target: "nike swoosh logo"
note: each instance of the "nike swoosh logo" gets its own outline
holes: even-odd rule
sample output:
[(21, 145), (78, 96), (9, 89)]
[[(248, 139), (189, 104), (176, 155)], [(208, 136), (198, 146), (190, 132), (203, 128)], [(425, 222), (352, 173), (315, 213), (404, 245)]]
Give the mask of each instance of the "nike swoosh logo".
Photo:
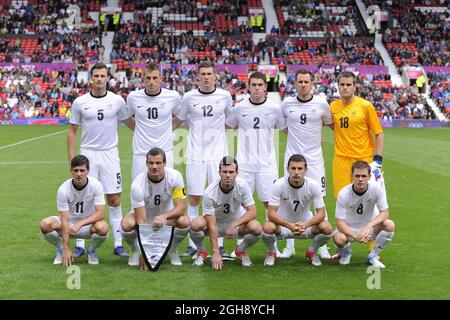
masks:
[(289, 200), (289, 198), (283, 198), (283, 200)]
[(196, 103), (198, 104), (193, 104), (193, 108), (194, 107), (200, 104), (201, 103)]
[(297, 112), (295, 111), (297, 110), (293, 110), (289, 111), (289, 113)]
[(141, 108), (145, 106), (137, 106), (137, 108)]
[(243, 114), (242, 116), (244, 117), (248, 115), (249, 114)]
[(84, 110), (88, 110), (92, 108), (90, 107), (85, 107)]

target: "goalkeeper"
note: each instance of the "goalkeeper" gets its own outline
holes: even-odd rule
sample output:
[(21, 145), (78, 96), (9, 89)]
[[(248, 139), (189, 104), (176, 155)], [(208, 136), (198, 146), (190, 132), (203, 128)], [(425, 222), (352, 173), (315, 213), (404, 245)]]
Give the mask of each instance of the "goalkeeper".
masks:
[(330, 106), (332, 112), (334, 132), (334, 155), (332, 169), (334, 196), (336, 199), (339, 192), (343, 187), (352, 182), (350, 173), (352, 164), (359, 160), (369, 163), (373, 174), (380, 178), (382, 166), (382, 157), (384, 146), (384, 136), (382, 128), (374, 107), (371, 102), (355, 95), (356, 87), (356, 76), (351, 72), (341, 72), (337, 78), (338, 84), (338, 88), (341, 99), (334, 100)]

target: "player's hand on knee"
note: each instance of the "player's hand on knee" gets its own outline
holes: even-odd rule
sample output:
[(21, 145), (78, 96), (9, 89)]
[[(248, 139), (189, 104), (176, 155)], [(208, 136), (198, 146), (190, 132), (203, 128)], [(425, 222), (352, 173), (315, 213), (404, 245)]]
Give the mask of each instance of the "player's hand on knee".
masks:
[(69, 235), (73, 236), (77, 234), (81, 228), (81, 227), (77, 222), (76, 224), (70, 225), (69, 226)]
[(155, 228), (159, 228), (163, 226), (166, 222), (167, 220), (162, 216), (156, 216), (154, 219), (153, 223), (153, 227)]
[(235, 229), (236, 228), (231, 226), (229, 227), (228, 227), (225, 233), (225, 238), (228, 239), (233, 239), (234, 237)]

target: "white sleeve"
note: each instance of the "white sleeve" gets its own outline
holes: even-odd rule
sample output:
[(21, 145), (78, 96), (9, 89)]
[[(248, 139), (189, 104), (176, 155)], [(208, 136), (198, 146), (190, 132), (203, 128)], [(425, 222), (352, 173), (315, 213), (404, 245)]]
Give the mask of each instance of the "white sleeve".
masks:
[(271, 192), (271, 196), (269, 201), (269, 205), (271, 206), (275, 206), (279, 207), (280, 206), (281, 196), (281, 192), (280, 187), (278, 181), (272, 185)]
[(276, 128), (280, 129), (281, 130), (285, 129), (287, 127), (286, 118), (285, 118), (283, 113), (281, 109), (281, 107), (280, 107), (278, 108), (277, 109), (277, 117)]
[(323, 121), (325, 125), (329, 125), (332, 124), (333, 120), (332, 119), (330, 106), (329, 106), (328, 102), (324, 101), (324, 108), (325, 112), (323, 117)]
[(186, 95), (182, 98), (181, 102), (181, 106), (179, 111), (177, 115), (175, 116), (181, 120), (186, 121), (188, 117), (189, 107), (189, 100), (190, 100)]
[(231, 113), (231, 112), (233, 108), (233, 100), (231, 95), (228, 91), (226, 97), (227, 102), (226, 100), (225, 115), (226, 113), (226, 115), (230, 113)]
[(126, 102), (125, 101), (121, 96), (117, 95), (117, 98), (119, 106), (118, 117), (120, 121), (122, 121), (127, 119), (131, 116), (128, 115)]
[(81, 123), (81, 110), (79, 106), (78, 101), (79, 100), (75, 99), (72, 104), (71, 109), (71, 113), (70, 124), (80, 125)]
[(174, 189), (177, 188), (184, 188), (184, 181), (182, 176), (180, 172), (176, 171), (175, 179), (173, 187)]
[(179, 94), (177, 93), (175, 94), (174, 95), (174, 99), (175, 101), (174, 106), (172, 110), (172, 115), (177, 116), (179, 113), (181, 109), (181, 98)]
[(70, 211), (69, 202), (69, 197), (64, 187), (64, 184), (60, 186), (57, 192), (57, 210), (60, 211)]
[(325, 205), (320, 187), (318, 184), (316, 184), (314, 185), (313, 194), (313, 204), (315, 209), (324, 208), (325, 206)]
[(145, 207), (144, 191), (143, 189), (137, 181), (136, 179), (132, 184), (130, 193), (131, 201), (132, 208), (138, 208)]
[(128, 117), (130, 117), (134, 115), (136, 111), (136, 108), (134, 100), (134, 96), (131, 92), (127, 99), (127, 111)]
[(94, 200), (94, 205), (105, 205), (105, 199), (104, 194), (103, 187), (101, 183), (96, 183), (95, 189)]
[(242, 206), (246, 208), (247, 207), (252, 205), (255, 204), (250, 187), (249, 188), (248, 184), (243, 181), (242, 187), (241, 190), (242, 194), (241, 195), (241, 202)]
[(286, 105), (283, 101), (280, 106), (280, 117), (279, 122), (280, 120), (279, 127), (277, 127), (281, 130), (284, 130), (287, 126), (285, 111), (285, 105)]
[(377, 184), (376, 193), (377, 191), (377, 199), (376, 204), (379, 211), (382, 211), (388, 209), (389, 206), (388, 206), (386, 194), (381, 186)]
[(238, 114), (239, 106), (235, 106), (232, 110), (229, 115), (226, 119), (226, 125), (231, 126), (229, 127), (236, 128), (238, 125)]
[(337, 219), (346, 220), (347, 211), (346, 210), (346, 200), (344, 194), (345, 193), (339, 193), (338, 198), (336, 203), (335, 218)]
[(215, 215), (215, 210), (214, 203), (213, 199), (205, 195), (203, 201), (203, 210), (202, 208), (203, 215)]

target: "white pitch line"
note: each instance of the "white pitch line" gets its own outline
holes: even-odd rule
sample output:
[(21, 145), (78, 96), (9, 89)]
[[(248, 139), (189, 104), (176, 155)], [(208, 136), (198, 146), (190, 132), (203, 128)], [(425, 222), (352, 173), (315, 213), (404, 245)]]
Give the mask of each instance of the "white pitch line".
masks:
[(42, 139), (56, 135), (67, 132), (67, 130), (64, 130), (60, 131), (45, 135), (32, 138), (24, 140), (11, 144), (3, 146), (0, 147), (0, 151), (1, 150), (9, 148), (26, 143)]

